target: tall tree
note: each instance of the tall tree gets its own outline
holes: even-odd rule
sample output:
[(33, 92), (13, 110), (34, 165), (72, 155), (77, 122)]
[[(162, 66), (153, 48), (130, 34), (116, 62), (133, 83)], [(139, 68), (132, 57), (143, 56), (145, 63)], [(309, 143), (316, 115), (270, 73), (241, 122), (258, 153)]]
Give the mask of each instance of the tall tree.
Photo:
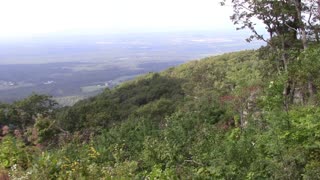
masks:
[[(234, 13), (231, 17), (231, 19), (236, 25), (240, 26), (236, 29), (249, 29), (254, 33), (246, 40), (250, 41), (254, 39), (265, 40), (270, 46), (276, 47), (277, 45), (271, 40), (277, 36), (278, 48), (285, 50), (292, 45), (292, 41), (297, 40), (301, 41), (302, 46), (305, 50), (308, 46), (308, 40), (310, 39), (309, 35), (314, 35), (315, 28), (311, 28), (308, 26), (315, 26), (319, 21), (320, 9), (319, 4), (317, 9), (318, 13), (315, 13), (314, 9), (320, 1), (310, 0), (279, 0), (275, 1), (265, 0), (223, 0), (220, 4), (232, 3)], [(263, 32), (259, 33), (255, 26), (258, 22), (263, 24), (269, 35), (269, 39), (265, 37)]]
[[(231, 18), (235, 25), (240, 26), (236, 29), (248, 29), (252, 31), (252, 35), (246, 40), (251, 41), (254, 39), (262, 40), (266, 42), (270, 50), (269, 52), (276, 62), (278, 73), (288, 72), (288, 67), (290, 63), (296, 60), (300, 52), (305, 51), (311, 43), (319, 43), (319, 30), (320, 8), (319, 6), (320, 0), (279, 0), (275, 1), (265, 0), (223, 0), (221, 4), (231, 3), (234, 12)], [(291, 99), (294, 95), (295, 83), (290, 76), (283, 92), (285, 99)], [(316, 91), (314, 86), (312, 77), (310, 75), (307, 85), (305, 85), (310, 97), (313, 97)], [(258, 32), (257, 23), (261, 23), (264, 26), (269, 37), (265, 37), (265, 32)], [(289, 100), (284, 103), (288, 104)]]
[[(289, 58), (286, 50), (291, 48), (296, 45), (296, 41), (298, 37), (299, 23), (299, 18), (297, 17), (296, 8), (294, 5), (287, 0), (272, 1), (266, 0), (229, 0), (232, 4), (234, 13), (231, 18), (235, 25), (239, 25), (238, 29), (249, 29), (254, 33), (246, 40), (250, 42), (254, 39), (262, 40), (266, 42), (273, 52), (277, 52), (277, 54), (280, 54), (279, 59), (279, 67), (278, 69), (287, 71), (287, 67), (289, 62)], [(265, 32), (258, 32), (260, 29), (255, 28), (257, 23), (262, 23), (264, 26), (269, 37), (265, 37)], [(226, 3), (227, 0), (223, 0), (222, 4)]]

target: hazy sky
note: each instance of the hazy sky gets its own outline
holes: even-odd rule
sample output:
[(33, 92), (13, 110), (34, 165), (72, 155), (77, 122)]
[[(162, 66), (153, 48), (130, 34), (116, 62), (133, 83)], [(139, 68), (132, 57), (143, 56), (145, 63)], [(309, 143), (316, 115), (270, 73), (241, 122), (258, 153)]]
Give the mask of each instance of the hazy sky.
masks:
[(11, 37), (30, 36), (51, 33), (62, 33), (79, 32), (83, 33), (99, 31), (114, 32), (141, 31), (164, 31), (187, 30), (211, 30), (215, 29), (222, 30), (228, 29), (232, 30), (235, 28), (229, 18), (232, 12), (231, 7), (220, 7), (219, 0), (0, 0), (0, 37)]

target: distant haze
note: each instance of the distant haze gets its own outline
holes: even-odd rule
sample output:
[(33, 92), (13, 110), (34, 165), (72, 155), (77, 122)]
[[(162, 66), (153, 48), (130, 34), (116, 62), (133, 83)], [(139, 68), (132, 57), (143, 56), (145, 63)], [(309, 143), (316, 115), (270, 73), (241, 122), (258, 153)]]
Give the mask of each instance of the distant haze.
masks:
[(19, 38), (16, 40), (0, 41), (0, 64), (37, 64), (61, 62), (102, 62), (115, 63), (124, 60), (128, 62), (136, 63), (143, 60), (154, 61), (161, 61), (165, 60), (174, 61), (185, 61), (193, 59), (226, 52), (255, 48), (260, 46), (254, 43), (246, 43), (244, 39), (250, 35), (245, 31), (234, 32), (220, 31), (176, 31), (178, 32), (136, 33), (127, 33), (101, 34), (97, 33), (89, 34), (84, 34), (60, 35), (56, 34)]
[(45, 34), (82, 33), (109, 32), (163, 32), (187, 30), (233, 30), (234, 28), (229, 18), (232, 13), (231, 7), (221, 7), (218, 0), (0, 0), (0, 39), (11, 38), (31, 37)]
[(113, 87), (122, 82), (148, 72), (157, 72), (193, 59), (198, 59), (207, 56), (246, 49), (255, 49), (260, 47), (264, 43), (260, 42), (247, 43), (244, 39), (249, 36), (242, 31), (235, 33), (207, 31), (191, 32), (181, 32), (133, 33), (123, 33), (87, 35), (63, 35), (39, 36), (31, 38), (24, 38), (14, 41), (0, 41), (0, 101), (11, 102), (25, 97), (29, 95), (33, 92), (49, 94), (59, 98), (68, 102), (74, 102), (80, 99), (97, 94), (107, 87)]

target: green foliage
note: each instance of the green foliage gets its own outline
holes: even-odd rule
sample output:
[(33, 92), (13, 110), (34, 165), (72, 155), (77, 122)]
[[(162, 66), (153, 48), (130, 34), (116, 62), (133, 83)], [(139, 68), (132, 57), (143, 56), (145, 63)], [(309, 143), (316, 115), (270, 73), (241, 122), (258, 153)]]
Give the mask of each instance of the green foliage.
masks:
[[(51, 106), (41, 105), (34, 109), (27, 107), (27, 103), (39, 102), (34, 97), (12, 105), (0, 105), (0, 123), (5, 125), (8, 119), (16, 119), (15, 123), (21, 122), (37, 135), (34, 145), (39, 143), (45, 148), (28, 146), (12, 136), (5, 136), (0, 142), (0, 163), (14, 178), (37, 179), (199, 179), (320, 179), (320, 163), (320, 108), (316, 106), (288, 103), (287, 108), (284, 104), (288, 97), (282, 95), (288, 84), (288, 79), (300, 82), (306, 81), (311, 74), (314, 78), (314, 82), (318, 81), (316, 56), (318, 49), (310, 49), (301, 54), (300, 59), (291, 65), (288, 72), (277, 75), (271, 75), (265, 65), (267, 61), (258, 60), (258, 53), (254, 51), (246, 51), (207, 58), (201, 61), (196, 61), (159, 73), (151, 73), (121, 85), (112, 90), (106, 89), (102, 94), (80, 102), (71, 107), (58, 109)], [(25, 117), (32, 117), (32, 121), (25, 122)], [(16, 163), (19, 168), (12, 168)], [(301, 58), (306, 64), (300, 63)]]
[(163, 170), (159, 165), (155, 165), (154, 167), (153, 165), (151, 172), (146, 175), (145, 178), (152, 179), (178, 179), (177, 175), (175, 173), (174, 169), (167, 168)]
[(15, 126), (16, 126), (22, 129), (26, 129), (29, 126), (34, 124), (35, 123), (35, 119), (38, 115), (47, 116), (52, 116), (54, 112), (54, 110), (58, 108), (57, 103), (53, 100), (52, 100), (51, 96), (44, 95), (32, 94), (32, 95), (20, 101), (18, 101), (10, 105), (2, 105), (0, 108), (0, 124), (9, 124)]
[(0, 168), (8, 168), (12, 167), (17, 168), (18, 165), (21, 168), (25, 168), (29, 166), (30, 164), (30, 159), (29, 155), (24, 147), (24, 144), (18, 139), (13, 138), (15, 137), (9, 136), (5, 136), (0, 142)]
[(46, 143), (47, 145), (48, 141), (55, 139), (54, 138), (54, 137), (59, 131), (55, 126), (55, 121), (47, 117), (43, 117), (41, 115), (36, 118), (34, 126), (36, 128), (38, 135), (37, 143)]
[[(87, 100), (81, 101), (72, 107), (62, 111), (58, 114), (60, 126), (64, 127), (68, 130), (73, 131), (80, 130), (84, 128), (98, 132), (102, 129), (124, 120), (128, 118), (130, 115), (135, 114), (138, 116), (148, 116), (158, 114), (158, 116), (152, 117), (156, 119), (163, 115), (162, 111), (169, 111), (163, 113), (168, 113), (173, 111), (175, 107), (176, 101), (181, 100), (184, 94), (180, 86), (182, 80), (164, 77), (158, 74), (150, 74), (148, 77), (124, 84), (112, 90), (108, 90), (97, 96)], [(155, 109), (154, 114), (143, 114), (145, 110), (148, 113), (149, 108)], [(160, 105), (163, 110), (157, 109)], [(160, 99), (168, 99), (167, 101)], [(155, 112), (160, 111), (162, 112)]]
[(285, 87), (285, 83), (287, 78), (287, 75), (285, 74), (275, 78), (268, 81), (270, 82), (266, 82), (265, 94), (261, 96), (260, 97), (261, 103), (261, 107), (269, 111), (271, 111), (275, 109), (282, 109), (284, 100), (283, 91)]

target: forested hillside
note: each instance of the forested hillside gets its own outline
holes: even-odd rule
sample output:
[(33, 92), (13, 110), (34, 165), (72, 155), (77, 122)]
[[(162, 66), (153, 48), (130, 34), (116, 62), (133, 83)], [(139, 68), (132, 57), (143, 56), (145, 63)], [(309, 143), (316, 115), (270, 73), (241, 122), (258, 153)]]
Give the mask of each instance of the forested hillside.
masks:
[[(320, 124), (318, 120), (320, 113), (319, 107), (313, 103), (291, 103), (289, 109), (284, 109), (282, 92), (287, 75), (279, 76), (271, 72), (270, 62), (262, 58), (260, 51), (242, 51), (195, 61), (158, 73), (151, 73), (121, 85), (112, 90), (108, 89), (98, 96), (82, 101), (71, 107), (59, 108), (49, 97), (41, 95), (33, 95), (26, 99), (10, 105), (4, 103), (1, 107), (1, 115), (2, 135), (0, 154), (2, 168), (12, 176), (36, 179), (53, 178), (83, 178), (94, 179), (111, 177), (134, 178), (201, 178), (254, 179), (258, 178), (293, 179), (301, 178), (312, 179), (319, 177), (319, 142)], [(317, 47), (314, 51), (320, 51)]]
[[(320, 53), (317, 9), (306, 2), (296, 1), (232, 1), (235, 9), (234, 21), (252, 30), (254, 35), (247, 40), (254, 38), (266, 40), (267, 45), (259, 49), (231, 53), (190, 62), (159, 73), (149, 73), (111, 89), (107, 89), (97, 96), (81, 101), (70, 107), (61, 107), (48, 96), (34, 94), (23, 100), (12, 104), (0, 104), (0, 124), (2, 128), (0, 146), (0, 179), (7, 177), (25, 179), (200, 179), (320, 179), (320, 128), (319, 85)], [(270, 33), (270, 38), (266, 39), (255, 30), (252, 21), (253, 17), (263, 21)], [(310, 11), (310, 24), (306, 24), (301, 16)]]

